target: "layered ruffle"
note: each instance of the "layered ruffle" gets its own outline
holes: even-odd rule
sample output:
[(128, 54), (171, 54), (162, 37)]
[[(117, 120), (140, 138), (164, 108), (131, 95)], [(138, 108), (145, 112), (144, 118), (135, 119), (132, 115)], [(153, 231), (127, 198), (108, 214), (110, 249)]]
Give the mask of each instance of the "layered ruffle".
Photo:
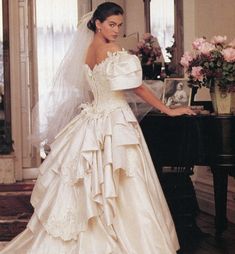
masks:
[[(129, 177), (134, 175), (134, 169), (129, 160), (126, 149), (129, 146), (139, 146), (139, 136), (136, 119), (131, 111), (118, 108), (111, 111), (95, 112), (94, 108), (89, 106), (84, 109), (83, 113), (75, 119), (58, 135), (56, 141), (51, 145), (52, 150), (48, 158), (40, 168), (40, 173), (31, 197), (31, 201), (35, 209), (35, 213), (48, 234), (54, 237), (58, 237), (65, 241), (73, 240), (77, 240), (81, 232), (87, 230), (89, 221), (91, 218), (99, 216), (108, 229), (115, 238), (115, 232), (112, 232), (112, 225), (116, 212), (116, 200), (118, 196), (119, 175), (121, 170)], [(33, 231), (35, 230), (33, 217), (28, 226)]]
[(136, 119), (127, 103), (121, 90), (129, 89), (139, 86), (142, 81), (142, 72), (138, 58), (123, 51), (110, 53), (106, 59), (92, 70), (87, 67), (88, 80), (94, 97), (93, 103), (81, 105), (83, 111), (76, 117), (57, 135), (55, 140), (52, 144), (50, 153), (39, 169), (39, 175), (30, 199), (35, 211), (25, 230), (4, 249), (0, 254), (141, 254), (175, 254), (179, 246), (173, 222), (158, 180), (157, 176), (141, 131)]
[(178, 242), (173, 223), (155, 172), (139, 126), (130, 108), (121, 107), (100, 111), (91, 105), (85, 105), (81, 114), (72, 120), (58, 135), (51, 147), (51, 152), (40, 168), (40, 173), (31, 197), (31, 202), (35, 210), (25, 230), (5, 248), (1, 254), (94, 254), (175, 254), (178, 247)]

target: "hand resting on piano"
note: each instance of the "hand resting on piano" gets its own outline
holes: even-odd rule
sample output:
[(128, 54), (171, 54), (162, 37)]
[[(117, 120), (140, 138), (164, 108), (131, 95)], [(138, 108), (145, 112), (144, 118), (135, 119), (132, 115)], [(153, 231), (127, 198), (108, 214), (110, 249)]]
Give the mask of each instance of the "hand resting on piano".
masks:
[(168, 107), (158, 98), (155, 95), (150, 89), (143, 84), (142, 85), (132, 90), (141, 98), (152, 106), (164, 113), (170, 116), (174, 116), (187, 115), (196, 115), (196, 113), (189, 107), (182, 107), (174, 108), (172, 109)]

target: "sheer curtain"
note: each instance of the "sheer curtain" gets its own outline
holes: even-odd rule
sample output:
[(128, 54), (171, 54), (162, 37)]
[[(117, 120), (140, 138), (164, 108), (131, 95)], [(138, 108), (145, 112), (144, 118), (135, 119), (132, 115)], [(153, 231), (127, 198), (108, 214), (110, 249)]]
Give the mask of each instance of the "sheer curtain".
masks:
[(37, 39), (38, 73), (38, 82), (39, 96), (47, 89), (54, 74), (66, 51), (69, 45), (76, 28), (78, 21), (78, 6), (77, 4), (78, 0), (37, 0), (36, 3), (37, 29)]
[(165, 62), (169, 62), (169, 60), (166, 54), (166, 52), (165, 48), (171, 46), (173, 46), (172, 45), (174, 41), (173, 37), (174, 33), (174, 0), (151, 0), (150, 5), (151, 28), (151, 32), (153, 36), (157, 37), (160, 47), (161, 47)]

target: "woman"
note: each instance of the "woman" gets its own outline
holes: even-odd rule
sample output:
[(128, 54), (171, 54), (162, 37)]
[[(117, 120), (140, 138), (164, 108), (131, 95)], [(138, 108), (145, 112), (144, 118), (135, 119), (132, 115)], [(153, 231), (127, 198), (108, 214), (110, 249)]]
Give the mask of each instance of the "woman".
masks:
[[(67, 110), (73, 103), (71, 97), (77, 92), (71, 83), (77, 84), (79, 92), (74, 98), (80, 102), (90, 93), (83, 79), (75, 80), (83, 74), (91, 89), (93, 96), (93, 103), (83, 104), (81, 112), (61, 130), (60, 124), (60, 131), (51, 145), (51, 151), (41, 166), (39, 175), (32, 194), (31, 201), (35, 211), (25, 230), (18, 236), (0, 253), (41, 254), (157, 254), (175, 253), (179, 246), (173, 223), (141, 131), (136, 119), (126, 101), (122, 91), (126, 89), (130, 89), (153, 106), (172, 116), (184, 114), (194, 114), (189, 108), (170, 109), (161, 103), (147, 88), (142, 85), (141, 68), (138, 58), (122, 50), (114, 43), (123, 21), (123, 11), (120, 6), (110, 2), (106, 2), (98, 6), (92, 17), (86, 16), (79, 25), (77, 39), (73, 43), (60, 69), (58, 76), (55, 80), (55, 87), (64, 92), (61, 100), (67, 96), (65, 82), (74, 91), (69, 96), (67, 102), (63, 101), (57, 108), (57, 112), (47, 133), (47, 137), (51, 135), (53, 129), (61, 115), (68, 118), (61, 110)], [(79, 50), (80, 58), (76, 55)], [(51, 102), (48, 107), (53, 107)], [(84, 72), (80, 69), (81, 65)]]
[(173, 95), (171, 92), (173, 91), (168, 91), (168, 93), (166, 95), (167, 100), (166, 102), (166, 106), (171, 107), (176, 107), (183, 106), (188, 104), (188, 97), (186, 93), (183, 88), (184, 88), (184, 84), (181, 82), (174, 84), (174, 90)]

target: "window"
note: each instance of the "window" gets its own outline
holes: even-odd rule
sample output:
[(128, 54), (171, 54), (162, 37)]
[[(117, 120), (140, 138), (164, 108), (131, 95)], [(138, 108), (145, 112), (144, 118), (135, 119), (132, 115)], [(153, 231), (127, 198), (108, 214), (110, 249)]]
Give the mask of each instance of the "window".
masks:
[(76, 28), (78, 21), (78, 11), (77, 0), (69, 0), (69, 5), (67, 0), (37, 0), (36, 3), (37, 29), (37, 47), (38, 69), (38, 82), (39, 96), (47, 89), (59, 64), (61, 61), (69, 45)]
[(156, 37), (162, 50), (165, 62), (169, 62), (170, 61), (166, 53), (166, 48), (171, 46), (174, 42), (173, 36), (174, 34), (174, 0), (151, 0), (150, 5), (150, 19), (151, 31), (152, 35)]

